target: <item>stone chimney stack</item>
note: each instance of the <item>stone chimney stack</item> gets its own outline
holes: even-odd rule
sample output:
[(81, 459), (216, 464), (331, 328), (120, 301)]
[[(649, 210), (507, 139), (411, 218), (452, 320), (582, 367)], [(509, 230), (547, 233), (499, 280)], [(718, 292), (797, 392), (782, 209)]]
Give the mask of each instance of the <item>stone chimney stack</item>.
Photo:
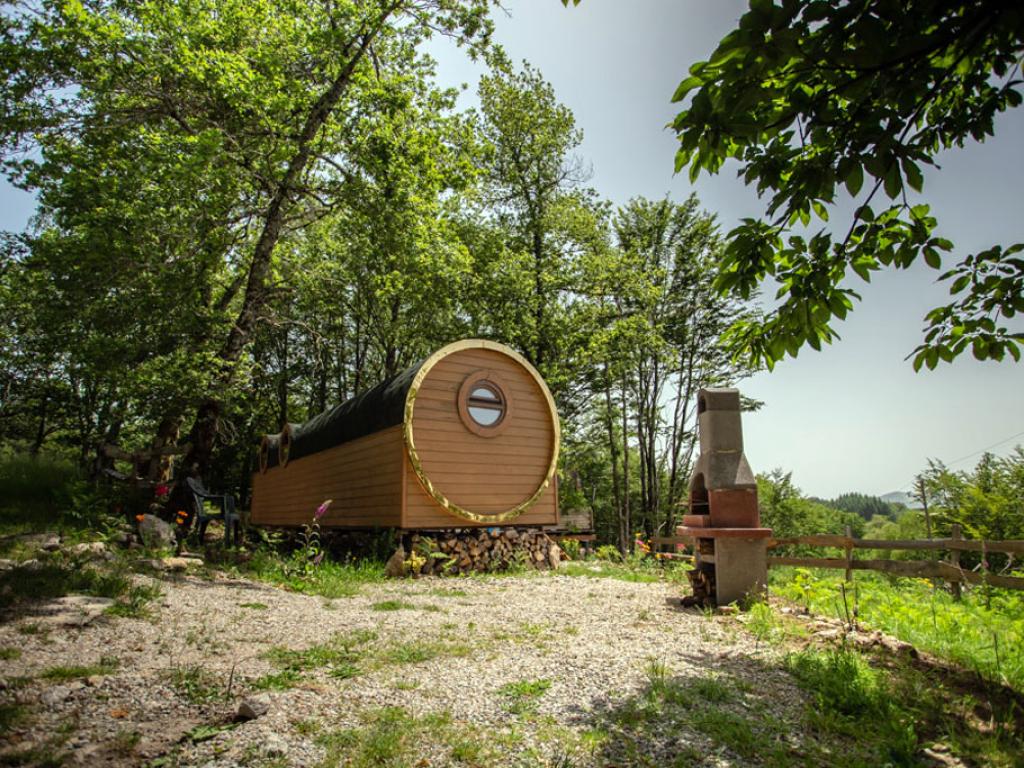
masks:
[(676, 534), (694, 540), (696, 569), (688, 573), (695, 593), (683, 601), (692, 604), (724, 604), (755, 595), (765, 590), (767, 581), (767, 540), (772, 531), (760, 527), (756, 479), (744, 454), (739, 391), (731, 388), (707, 388), (698, 392), (698, 425), (700, 453), (691, 478), (689, 490), (689, 510)]

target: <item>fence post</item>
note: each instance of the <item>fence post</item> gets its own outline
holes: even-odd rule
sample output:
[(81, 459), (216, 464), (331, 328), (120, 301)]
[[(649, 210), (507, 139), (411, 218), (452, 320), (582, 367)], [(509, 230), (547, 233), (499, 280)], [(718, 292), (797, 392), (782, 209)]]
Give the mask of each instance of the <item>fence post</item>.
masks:
[[(960, 568), (960, 549), (952, 549), (950, 552), (950, 561), (952, 566), (958, 569)], [(958, 602), (961, 598), (961, 582), (959, 578), (951, 584), (953, 598)], [(951, 540), (958, 541), (962, 539), (961, 528), (960, 524), (952, 524)]]
[(848, 524), (845, 528), (845, 533), (847, 540), (845, 547), (846, 568), (845, 575), (845, 582), (852, 582), (852, 568), (851, 564), (852, 556), (852, 529)]

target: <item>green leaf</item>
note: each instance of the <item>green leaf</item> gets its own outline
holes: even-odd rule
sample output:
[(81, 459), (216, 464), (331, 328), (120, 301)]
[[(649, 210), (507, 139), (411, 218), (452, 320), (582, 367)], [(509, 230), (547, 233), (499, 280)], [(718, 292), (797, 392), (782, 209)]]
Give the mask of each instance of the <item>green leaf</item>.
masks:
[(672, 97), (672, 102), (678, 102), (684, 99), (687, 94), (692, 90), (700, 86), (704, 80), (700, 77), (690, 76), (682, 81), (677, 88)]
[(846, 188), (851, 197), (856, 197), (862, 187), (863, 181), (863, 167), (859, 164), (854, 164), (845, 180)]

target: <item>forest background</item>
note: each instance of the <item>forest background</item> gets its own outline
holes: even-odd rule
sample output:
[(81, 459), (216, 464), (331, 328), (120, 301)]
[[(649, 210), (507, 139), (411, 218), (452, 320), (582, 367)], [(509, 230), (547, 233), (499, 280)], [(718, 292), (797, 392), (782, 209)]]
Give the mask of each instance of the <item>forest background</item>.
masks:
[[(56, 4), (5, 16), (4, 151), (11, 180), (36, 194), (38, 209), (31, 229), (4, 237), (0, 266), (3, 342), (0, 352), (0, 438), (8, 450), (72, 461), (92, 479), (112, 465), (103, 445), (131, 450), (188, 441), (183, 467), (198, 463), (211, 486), (235, 491), (245, 505), (259, 435), (305, 419), (397, 372), (449, 341), (471, 335), (495, 339), (520, 349), (548, 380), (563, 418), (562, 506), (590, 508), (602, 539), (627, 550), (636, 530), (650, 535), (674, 528), (695, 448), (693, 401), (698, 387), (740, 383), (756, 370), (730, 356), (718, 341), (735, 320), (757, 320), (761, 304), (723, 296), (712, 288), (724, 246), (714, 217), (694, 198), (637, 198), (616, 206), (588, 186), (591, 170), (580, 156), (581, 130), (537, 68), (512, 62), (492, 40), (488, 3), (421, 0), (353, 4), (228, 2), (214, 15), (202, 4)], [(1004, 460), (986, 456), (974, 473), (955, 473), (936, 463), (924, 474), (926, 493), (942, 498), (935, 525), (963, 522), (973, 534), (997, 538), (1023, 538), (1023, 522), (996, 509), (1023, 509), (1024, 461), (1019, 451)], [(922, 525), (919, 515), (866, 507), (861, 500), (822, 504), (803, 498), (784, 472), (761, 477), (766, 520), (784, 533), (836, 530), (875, 519), (874, 527)], [(440, 88), (424, 45), (430, 38), (454, 40), (487, 71), (477, 86), (478, 107), (463, 109), (456, 90)], [(980, 501), (972, 518), (965, 517), (964, 495)]]

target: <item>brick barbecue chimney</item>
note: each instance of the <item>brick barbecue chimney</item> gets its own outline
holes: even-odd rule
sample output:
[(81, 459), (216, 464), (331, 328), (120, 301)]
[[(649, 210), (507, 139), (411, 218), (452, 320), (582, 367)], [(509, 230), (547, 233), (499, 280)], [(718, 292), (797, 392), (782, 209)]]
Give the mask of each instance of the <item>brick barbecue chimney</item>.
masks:
[(676, 535), (695, 539), (696, 567), (689, 575), (695, 594), (683, 601), (689, 604), (725, 604), (764, 592), (767, 581), (767, 542), (772, 530), (760, 527), (756, 480), (743, 451), (743, 444), (739, 390), (730, 388), (707, 388), (698, 392), (698, 423), (700, 454), (689, 485), (689, 514), (685, 515)]

